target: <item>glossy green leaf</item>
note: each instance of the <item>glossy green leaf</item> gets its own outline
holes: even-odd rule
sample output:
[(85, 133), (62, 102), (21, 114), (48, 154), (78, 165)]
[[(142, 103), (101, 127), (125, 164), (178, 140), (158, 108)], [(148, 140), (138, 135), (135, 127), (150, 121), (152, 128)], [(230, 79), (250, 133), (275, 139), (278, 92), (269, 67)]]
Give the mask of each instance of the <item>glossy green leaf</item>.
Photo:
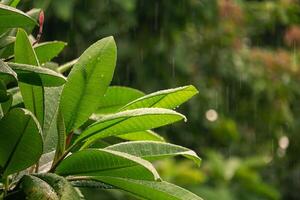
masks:
[(35, 46), (34, 49), (36, 53), (38, 59), (40, 63), (41, 64), (42, 64), (51, 60), (55, 57), (63, 50), (66, 45), (66, 43), (65, 42), (57, 41), (50, 41), (52, 42), (47, 42), (41, 43)]
[(144, 96), (144, 93), (138, 90), (132, 88), (119, 86), (112, 86), (107, 89), (107, 90), (104, 96), (104, 97), (101, 98), (98, 109), (95, 113), (99, 114), (103, 114), (112, 113), (117, 111), (122, 107), (132, 101), (140, 97)]
[[(43, 125), (44, 115), (44, 91), (43, 87), (31, 85), (26, 83), (20, 82), (19, 81), (19, 86), (23, 99), (25, 107), (33, 113), (37, 118), (41, 125)], [(28, 38), (27, 34), (24, 30), (20, 29), (19, 29), (17, 33), (14, 50), (15, 58), (15, 62), (18, 63), (27, 64), (35, 66), (39, 66), (39, 64), (36, 55)], [(40, 84), (38, 85), (42, 85), (42, 81), (40, 80)]]
[(36, 25), (36, 21), (29, 16), (23, 12), (15, 8), (1, 4), (0, 5), (0, 28), (10, 28), (21, 27), (34, 26)]
[(123, 152), (132, 155), (143, 158), (143, 159), (151, 161), (180, 155), (184, 156), (192, 160), (198, 165), (200, 165), (201, 160), (194, 151), (184, 147), (168, 143), (149, 141), (137, 141), (133, 142), (125, 142), (113, 145), (105, 148), (106, 149)]
[(122, 177), (136, 179), (153, 180), (157, 180), (160, 178), (158, 174), (152, 165), (152, 164), (147, 161), (137, 157), (124, 153), (110, 150), (98, 149), (89, 149), (85, 150), (79, 151), (69, 156), (62, 161), (58, 166), (55, 171), (57, 174), (65, 176), (71, 175), (74, 176), (103, 176)]
[(46, 87), (59, 86), (63, 85), (66, 82), (66, 78), (62, 75), (54, 71), (49, 69), (31, 65), (26, 64), (12, 63), (8, 63), (8, 64), (18, 75), (18, 77), (19, 81), (33, 85), (44, 86)]
[(159, 141), (163, 142), (165, 141), (164, 138), (159, 135), (153, 131), (151, 130), (146, 130), (144, 131), (140, 131), (126, 134), (118, 135), (118, 137), (124, 139), (124, 140), (137, 141), (143, 140), (146, 141)]
[(159, 108), (144, 108), (142, 109), (138, 109), (121, 112), (115, 114), (107, 115), (102, 118), (96, 122), (90, 125), (86, 130), (82, 132), (77, 140), (77, 142), (81, 141), (88, 140), (88, 144), (93, 142), (101, 138), (104, 138), (109, 136), (113, 136), (135, 132), (147, 130), (173, 123), (186, 118), (182, 115), (172, 110), (165, 109)]
[(189, 86), (185, 86), (172, 89), (163, 90), (146, 95), (129, 103), (120, 109), (122, 110), (126, 110), (139, 108), (148, 107), (156, 107), (173, 109), (185, 102), (198, 93), (197, 89), (194, 86), (190, 85)]
[(149, 181), (143, 180), (136, 180), (123, 178), (111, 177), (93, 177), (93, 179), (97, 180), (116, 187), (139, 197), (143, 199), (164, 200), (201, 200), (203, 199), (187, 190), (180, 187), (164, 181), (160, 182)]
[(98, 107), (100, 99), (104, 96), (106, 90), (112, 79), (116, 61), (116, 46), (113, 37), (107, 37), (95, 43), (86, 50), (80, 57), (78, 61), (74, 66), (69, 74), (67, 83), (65, 85), (62, 93), (61, 104), (60, 104), (64, 119), (67, 133), (69, 133), (83, 124)]
[(43, 142), (41, 134), (41, 129), (38, 122), (34, 116), (29, 111), (24, 109), (17, 108), (10, 111), (5, 117), (1, 119), (0, 124), (0, 131), (1, 129), (0, 138), (0, 167), (4, 177), (8, 175), (19, 171), (25, 169), (30, 166), (37, 162), (43, 151)]
[(26, 199), (39, 199), (44, 200), (48, 199), (53, 200), (60, 200), (58, 199), (66, 200), (70, 199), (75, 200), (80, 200), (81, 198), (79, 194), (66, 179), (62, 177), (55, 174), (48, 173), (44, 174), (26, 175), (21, 179), (20, 188), (24, 193), (26, 197)]

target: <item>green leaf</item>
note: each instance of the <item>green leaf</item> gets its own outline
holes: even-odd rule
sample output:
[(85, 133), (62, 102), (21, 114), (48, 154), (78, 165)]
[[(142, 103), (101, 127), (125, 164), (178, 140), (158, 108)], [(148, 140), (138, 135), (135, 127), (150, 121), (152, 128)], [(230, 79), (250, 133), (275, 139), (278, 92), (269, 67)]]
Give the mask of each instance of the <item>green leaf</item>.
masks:
[(4, 62), (0, 59), (0, 79), (5, 80), (13, 80), (17, 81), (18, 80), (17, 78), (17, 74)]
[(15, 42), (15, 37), (11, 36), (3, 36), (5, 37), (1, 37), (0, 40), (0, 49), (5, 47)]
[(163, 142), (165, 141), (164, 138), (159, 135), (153, 131), (151, 130), (147, 130), (143, 131), (140, 131), (126, 134), (118, 135), (118, 137), (125, 140), (136, 141), (142, 140), (147, 141), (158, 141)]
[(15, 7), (19, 4), (20, 0), (3, 0), (0, 2), (6, 5), (10, 5), (9, 6)]
[(165, 109), (159, 108), (144, 108), (142, 109), (138, 109), (121, 112), (115, 114), (107, 115), (102, 118), (96, 122), (90, 125), (86, 130), (81, 133), (76, 142), (88, 140), (87, 144), (93, 143), (95, 141), (101, 138), (104, 138), (109, 136), (113, 136), (125, 134), (135, 132), (147, 130), (173, 123), (186, 118), (182, 115), (172, 110)]
[(20, 187), (24, 192), (26, 199), (44, 199), (57, 200), (62, 199), (62, 200), (66, 199), (79, 200), (81, 199), (79, 194), (66, 179), (62, 177), (55, 174), (47, 173), (45, 174), (26, 175), (19, 181), (21, 182)]
[(137, 141), (133, 142), (125, 142), (106, 147), (105, 149), (106, 149), (123, 152), (132, 155), (143, 158), (143, 159), (151, 161), (180, 155), (184, 156), (192, 160), (198, 165), (200, 165), (201, 160), (194, 151), (184, 147), (168, 143), (149, 141)]
[(117, 187), (122, 190), (126, 191), (143, 199), (164, 200), (201, 200), (203, 199), (199, 197), (187, 190), (180, 187), (164, 181), (160, 182), (149, 181), (143, 180), (136, 180), (123, 178), (111, 177), (93, 177), (94, 180), (97, 180), (113, 186)]
[(59, 86), (63, 85), (66, 81), (66, 78), (62, 75), (54, 71), (49, 69), (31, 65), (25, 64), (12, 63), (8, 63), (8, 64), (18, 75), (18, 77), (19, 81), (33, 85), (44, 86), (46, 87)]
[(9, 93), (8, 98), (6, 101), (2, 102), (0, 102), (0, 121), (3, 116), (4, 118), (4, 116), (9, 110), (12, 104), (12, 94), (11, 96)]
[(15, 8), (1, 4), (0, 5), (0, 28), (13, 28), (20, 27), (25, 28), (23, 27), (33, 26), (37, 25), (36, 21), (29, 16), (23, 12)]
[[(43, 128), (44, 148), (44, 153), (46, 153), (57, 149), (58, 142), (61, 136), (58, 131), (58, 126), (57, 128), (58, 122), (57, 116), (58, 114), (58, 110), (60, 95), (62, 90), (62, 86), (58, 87), (53, 87), (45, 88), (45, 101), (44, 103), (45, 107), (44, 124)], [(65, 134), (64, 132), (62, 133)], [(64, 127), (63, 130), (64, 131)]]
[(161, 179), (155, 169), (150, 162), (134, 156), (124, 153), (110, 150), (98, 149), (88, 149), (86, 150), (79, 151), (69, 156), (60, 163), (56, 169), (55, 172), (60, 175), (66, 176), (70, 175), (77, 176), (103, 176), (122, 177), (135, 179), (156, 180)]
[(112, 79), (116, 62), (116, 46), (113, 37), (107, 37), (95, 43), (86, 50), (80, 57), (78, 61), (72, 69), (68, 77), (68, 80), (64, 87), (60, 104), (66, 127), (66, 132), (69, 133), (83, 124), (98, 107), (100, 99), (104, 96), (106, 90)]
[(189, 86), (185, 86), (172, 89), (163, 90), (153, 93), (147, 95), (133, 101), (129, 103), (120, 109), (121, 110), (126, 110), (139, 108), (148, 107), (152, 107), (167, 108), (171, 109), (175, 108), (183, 103), (198, 93), (197, 89), (194, 86), (190, 85)]
[(35, 176), (48, 183), (54, 190), (58, 195), (59, 199), (63, 199), (61, 200), (68, 199), (79, 199), (77, 200), (81, 199), (78, 192), (72, 186), (64, 177), (59, 176), (55, 174), (49, 173), (45, 173), (47, 174), (36, 174)]
[(24, 104), (23, 103), (23, 99), (22, 96), (18, 87), (15, 87), (10, 89), (9, 88), (8, 93), (9, 93), (13, 96), (12, 105), (10, 106), (15, 107), (24, 107), (20, 105)]
[(34, 116), (29, 111), (24, 109), (17, 108), (10, 111), (5, 117), (1, 119), (0, 124), (0, 164), (2, 171), (4, 177), (8, 175), (19, 171), (25, 169), (30, 166), (37, 162), (43, 151), (43, 142), (41, 134), (41, 129), (38, 122)]
[(132, 88), (119, 86), (112, 86), (107, 89), (107, 90), (104, 96), (104, 97), (101, 98), (98, 109), (95, 113), (99, 114), (103, 114), (112, 113), (117, 111), (122, 107), (128, 103), (142, 96), (144, 96), (144, 93), (138, 90)]
[(57, 133), (57, 140), (56, 151), (55, 158), (59, 158), (65, 151), (66, 141), (66, 137), (64, 121), (62, 115), (61, 111), (59, 110), (58, 109), (58, 114), (56, 120), (57, 127), (56, 125), (56, 127), (57, 129), (55, 133)]
[(41, 43), (35, 46), (34, 49), (36, 53), (38, 59), (40, 63), (41, 64), (42, 64), (51, 60), (55, 57), (63, 50), (66, 45), (66, 43), (65, 42), (57, 41), (50, 41), (52, 42), (47, 42)]
[(92, 180), (74, 180), (76, 181), (71, 181), (69, 182), (73, 185), (71, 186), (78, 187), (89, 188), (106, 189), (118, 189), (114, 187), (98, 181)]
[[(39, 122), (43, 125), (44, 115), (44, 91), (43, 87), (30, 85), (30, 84), (19, 82), (19, 86), (23, 99), (26, 108), (32, 112), (37, 118)], [(30, 65), (39, 66), (39, 64), (35, 53), (28, 38), (27, 34), (24, 30), (20, 29), (19, 29), (17, 33), (14, 50), (15, 56), (15, 62), (18, 63), (28, 64)], [(43, 85), (41, 79), (39, 85)]]
[(0, 103), (2, 103), (8, 100), (9, 98), (7, 91), (6, 85), (0, 78)]

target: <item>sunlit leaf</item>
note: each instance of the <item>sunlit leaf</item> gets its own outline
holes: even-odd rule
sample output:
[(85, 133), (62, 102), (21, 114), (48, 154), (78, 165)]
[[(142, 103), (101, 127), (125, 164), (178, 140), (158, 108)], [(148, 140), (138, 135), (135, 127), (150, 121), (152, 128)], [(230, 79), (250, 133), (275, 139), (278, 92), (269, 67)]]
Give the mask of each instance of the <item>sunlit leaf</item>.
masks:
[(126, 134), (118, 135), (118, 137), (124, 139), (124, 140), (137, 141), (141, 140), (148, 141), (159, 141), (163, 142), (165, 141), (164, 138), (159, 135), (153, 131), (151, 130), (146, 130), (144, 131), (140, 131)]
[(144, 96), (144, 93), (138, 90), (131, 88), (119, 86), (110, 86), (112, 87), (108, 87), (108, 88), (104, 96), (104, 97), (101, 98), (98, 109), (95, 113), (99, 114), (103, 114), (112, 113), (117, 111), (122, 107), (128, 103), (142, 96)]
[[(23, 99), (26, 108), (32, 112), (37, 118), (39, 122), (43, 125), (44, 115), (44, 91), (43, 87), (39, 86), (34, 86), (23, 82), (19, 82), (19, 86)], [(15, 56), (15, 62), (18, 63), (27, 64), (36, 66), (40, 66), (36, 56), (31, 44), (25, 31), (21, 29), (19, 29), (17, 33), (14, 50)], [(42, 81), (40, 79), (39, 81), (40, 85), (42, 85)]]
[(102, 177), (98, 176), (100, 177), (93, 177), (93, 179), (98, 180), (105, 183), (119, 188), (120, 189), (133, 194), (143, 199), (164, 200), (201, 200), (203, 199), (199, 197), (192, 193), (187, 190), (180, 187), (164, 181), (160, 182), (149, 181), (141, 180), (136, 180), (123, 178), (111, 177)]
[(34, 49), (36, 53), (38, 59), (40, 63), (41, 64), (42, 64), (51, 60), (55, 57), (63, 50), (66, 45), (66, 43), (65, 42), (57, 41), (50, 41), (52, 42), (47, 42), (41, 43), (35, 46)]
[(77, 140), (77, 142), (88, 140), (88, 144), (93, 142), (101, 138), (104, 138), (109, 136), (113, 136), (135, 132), (147, 130), (173, 123), (186, 118), (183, 115), (171, 110), (159, 108), (144, 108), (142, 109), (138, 109), (121, 112), (115, 114), (107, 115), (102, 118), (96, 122), (90, 125), (87, 129), (82, 132)]
[(23, 12), (15, 8), (1, 4), (0, 5), (0, 28), (10, 28), (21, 27), (23, 28), (29, 26), (34, 26), (36, 25), (36, 21), (29, 16)]
[(69, 133), (83, 124), (98, 107), (101, 97), (103, 97), (106, 90), (112, 79), (116, 61), (116, 46), (113, 37), (107, 37), (95, 43), (91, 46), (82, 54), (77, 62), (72, 69), (68, 77), (68, 80), (63, 89), (60, 107), (62, 111), (67, 133)]
[(123, 177), (135, 179), (154, 180), (159, 179), (159, 175), (151, 164), (147, 161), (137, 157), (124, 153), (110, 150), (98, 149), (87, 149), (75, 153), (69, 156), (61, 162), (58, 166), (55, 171), (57, 174), (65, 176), (69, 175), (76, 176), (102, 176)]
[(151, 141), (136, 141), (134, 142), (125, 142), (113, 145), (105, 148), (106, 149), (123, 152), (132, 155), (143, 158), (143, 159), (151, 161), (180, 155), (184, 156), (192, 160), (198, 165), (200, 165), (201, 160), (194, 151), (184, 147), (168, 143), (157, 142)]
[(62, 75), (54, 71), (49, 69), (31, 65), (25, 64), (12, 63), (8, 63), (8, 64), (18, 75), (18, 77), (19, 81), (33, 85), (43, 86), (48, 87), (55, 86), (59, 86), (63, 85), (66, 81), (66, 78)]
[(188, 86), (180, 87), (172, 89), (163, 90), (146, 95), (129, 103), (120, 109), (122, 110), (126, 110), (139, 108), (154, 107), (167, 108), (171, 109), (175, 108), (188, 100), (196, 94), (198, 93), (197, 89), (194, 86), (190, 85)]

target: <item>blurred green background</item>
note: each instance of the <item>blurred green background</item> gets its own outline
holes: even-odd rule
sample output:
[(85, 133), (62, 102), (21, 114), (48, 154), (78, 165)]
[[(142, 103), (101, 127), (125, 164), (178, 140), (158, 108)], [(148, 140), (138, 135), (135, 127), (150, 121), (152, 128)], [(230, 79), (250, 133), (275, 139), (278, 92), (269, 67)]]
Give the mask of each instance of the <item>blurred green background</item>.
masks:
[[(166, 129), (158, 130), (171, 141), (196, 150), (203, 159), (201, 168), (194, 167), (192, 163), (181, 160), (169, 160), (156, 164), (164, 178), (189, 189), (208, 200), (244, 200), (279, 199), (296, 200), (300, 199), (300, 70), (299, 66), (300, 30), (300, 3), (296, 0), (151, 0), (23, 0), (21, 6), (25, 10), (35, 7), (44, 9), (46, 17), (42, 41), (59, 40), (66, 41), (68, 45), (62, 55), (55, 60), (61, 64), (78, 57), (84, 49), (100, 38), (110, 35), (115, 37), (118, 47), (118, 61), (113, 84), (129, 86), (148, 92), (190, 84), (195, 85), (199, 90), (199, 94), (180, 109), (189, 118), (188, 123), (180, 123)], [(105, 193), (99, 195), (103, 199), (129, 199), (119, 193)], [(88, 193), (93, 197), (93, 191)]]

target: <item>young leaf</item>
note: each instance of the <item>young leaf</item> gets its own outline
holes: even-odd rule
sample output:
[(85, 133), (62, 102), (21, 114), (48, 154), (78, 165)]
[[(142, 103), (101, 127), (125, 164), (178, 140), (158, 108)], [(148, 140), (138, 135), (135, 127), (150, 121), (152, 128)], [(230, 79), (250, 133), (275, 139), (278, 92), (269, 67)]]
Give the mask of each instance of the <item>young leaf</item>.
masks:
[(66, 127), (66, 132), (69, 133), (83, 124), (98, 107), (101, 97), (103, 97), (106, 90), (112, 79), (113, 74), (116, 62), (116, 46), (113, 37), (107, 37), (97, 42), (88, 48), (80, 57), (78, 61), (72, 69), (68, 77), (68, 80), (63, 89), (60, 106), (62, 111)]
[(110, 146), (106, 147), (105, 149), (106, 149), (123, 152), (132, 155), (143, 158), (143, 159), (147, 160), (152, 161), (169, 157), (180, 155), (184, 156), (192, 160), (198, 165), (200, 165), (201, 160), (194, 151), (184, 147), (168, 143), (157, 142), (149, 141), (137, 141), (133, 142), (125, 142)]
[(8, 63), (8, 64), (18, 75), (19, 82), (20, 81), (28, 84), (35, 85), (49, 87), (56, 86), (60, 86), (62, 85), (66, 82), (66, 78), (62, 75), (54, 71), (49, 69), (31, 65), (25, 64), (12, 63)]
[(137, 157), (124, 153), (110, 150), (98, 149), (89, 149), (85, 150), (79, 151), (71, 155), (62, 161), (58, 166), (55, 171), (57, 174), (65, 176), (71, 175), (76, 176), (105, 176), (120, 177), (136, 179), (153, 180), (157, 180), (160, 178), (158, 174), (152, 165), (152, 164), (147, 161)]
[(35, 176), (39, 178), (44, 181), (51, 186), (58, 195), (59, 199), (70, 199), (74, 200), (78, 199), (79, 200), (81, 199), (79, 194), (65, 178), (52, 173), (48, 173), (44, 174), (36, 174)]
[(164, 181), (160, 182), (149, 181), (143, 180), (136, 180), (123, 178), (97, 176), (92, 179), (97, 180), (116, 187), (123, 190), (133, 194), (143, 199), (166, 200), (202, 200), (202, 199), (189, 191), (180, 187)]
[(110, 88), (109, 86), (105, 94), (101, 99), (98, 108), (98, 110), (94, 113), (99, 114), (103, 114), (112, 113), (117, 111), (122, 107), (128, 103), (142, 96), (144, 96), (144, 93), (138, 90), (132, 88), (119, 86), (111, 86)]
[(171, 110), (159, 108), (145, 108), (141, 109), (138, 109), (121, 112), (115, 114), (107, 115), (102, 118), (98, 121), (92, 124), (84, 131), (80, 135), (76, 142), (88, 140), (87, 144), (93, 143), (95, 141), (101, 138), (104, 138), (109, 136), (113, 136), (135, 132), (147, 130), (173, 123), (180, 120), (185, 119), (185, 117), (179, 113)]
[(1, 132), (0, 137), (0, 164), (2, 171), (4, 177), (8, 175), (27, 168), (28, 167), (37, 162), (43, 151), (43, 143), (41, 133), (41, 129), (38, 122), (33, 115), (29, 111), (24, 109), (17, 108), (10, 111), (5, 117), (1, 119), (0, 124), (0, 128)]
[(60, 176), (54, 174), (48, 173), (44, 174), (26, 175), (20, 180), (20, 189), (22, 189), (26, 197), (26, 199), (46, 199), (53, 200), (66, 199), (79, 200), (81, 199), (79, 194), (66, 179)]
[(40, 63), (41, 64), (42, 64), (51, 60), (55, 57), (63, 50), (66, 45), (66, 43), (65, 42), (57, 41), (50, 41), (52, 42), (47, 42), (41, 43), (35, 46), (34, 49), (36, 53), (38, 59)]
[(155, 107), (172, 109), (175, 108), (183, 103), (198, 93), (197, 89), (194, 86), (190, 85), (189, 86), (185, 86), (172, 89), (163, 90), (153, 93), (147, 95), (133, 101), (129, 103), (120, 109), (121, 110), (126, 110), (139, 108), (148, 107)]
[[(39, 122), (43, 125), (44, 115), (44, 91), (43, 87), (30, 85), (30, 84), (19, 82), (19, 86), (23, 99), (26, 108), (32, 112), (37, 118)], [(17, 33), (15, 44), (14, 53), (15, 51), (15, 62), (18, 63), (28, 64), (36, 66), (39, 66), (38, 60), (25, 31), (21, 29), (19, 29)], [(42, 81), (40, 79), (40, 85), (42, 85)]]
[(22, 28), (30, 26), (32, 27), (36, 25), (37, 25), (36, 21), (29, 16), (23, 12), (15, 8), (1, 4), (0, 5), (0, 28), (9, 28), (22, 27)]
[(126, 134), (118, 135), (118, 137), (125, 140), (136, 141), (144, 140), (145, 141), (158, 141), (163, 142), (165, 141), (164, 138), (159, 135), (153, 131), (151, 130), (147, 130), (143, 131), (140, 131)]

